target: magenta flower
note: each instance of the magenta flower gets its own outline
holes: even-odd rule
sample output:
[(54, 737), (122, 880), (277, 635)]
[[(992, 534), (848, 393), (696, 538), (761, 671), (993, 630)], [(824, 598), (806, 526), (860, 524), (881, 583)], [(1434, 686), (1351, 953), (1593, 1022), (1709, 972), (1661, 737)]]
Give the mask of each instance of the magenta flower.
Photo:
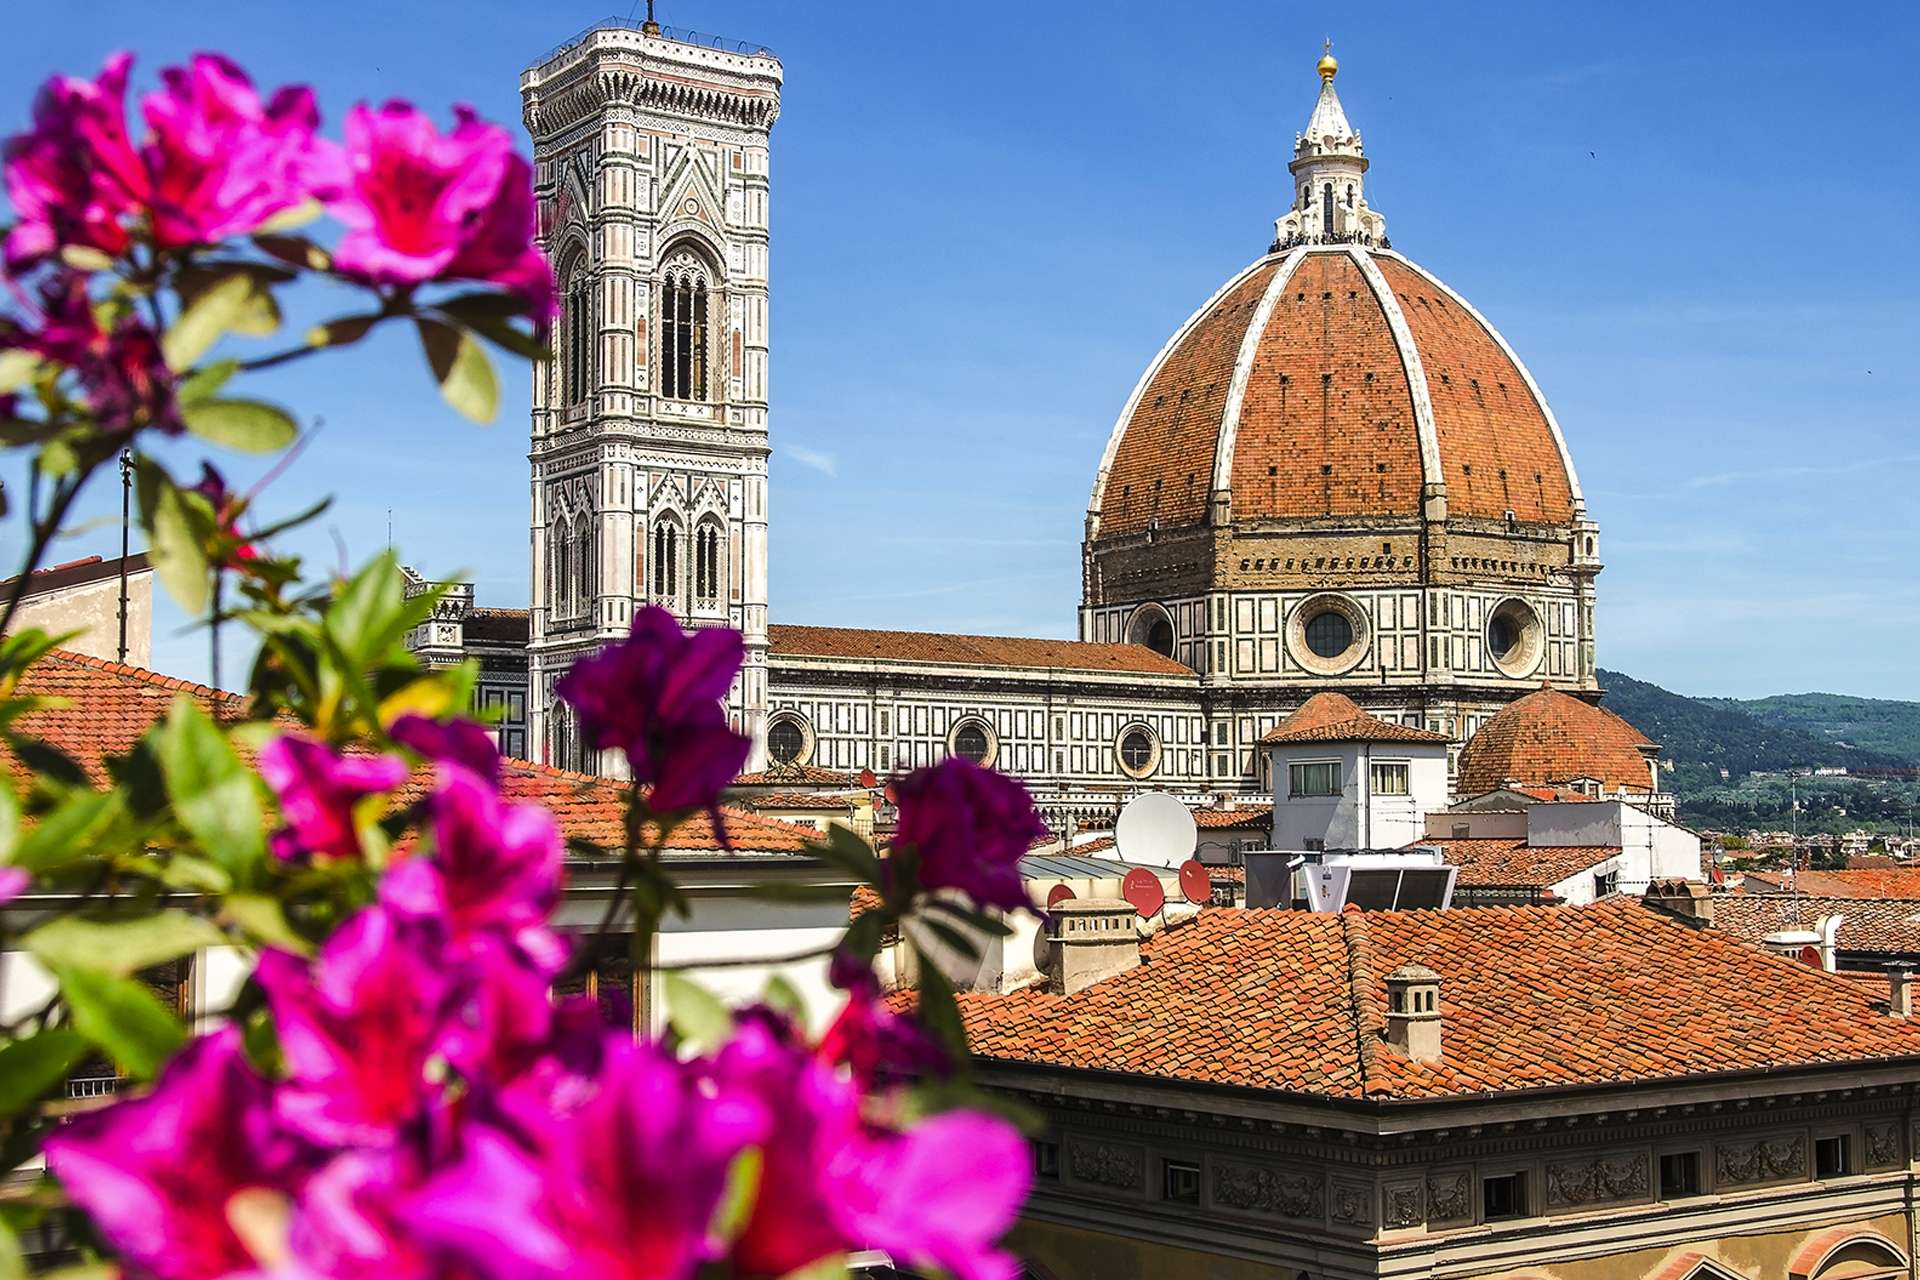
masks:
[(19, 219), (6, 239), (5, 255), (8, 268), (18, 270), (55, 254), (64, 246), (85, 247), (116, 257), (126, 250), (130, 240), (123, 222), (145, 190), (145, 173), (126, 129), (124, 99), (132, 58), (127, 52), (109, 56), (97, 81), (61, 76), (48, 80), (35, 100), (32, 129), (8, 139), (1, 150), (9, 199)]
[(851, 987), (846, 1005), (821, 1037), (818, 1056), (829, 1064), (846, 1066), (857, 1083), (869, 1089), (916, 1075), (950, 1075), (953, 1064), (947, 1052), (915, 1018), (892, 1011), (881, 998), (869, 968), (866, 982)]
[(1018, 865), (1035, 840), (1047, 833), (1026, 789), (1018, 781), (955, 756), (902, 777), (893, 783), (898, 812), (894, 846), (917, 857), (919, 885), (924, 889), (953, 888), (966, 892), (977, 905), (1013, 910), (1032, 907)]
[(155, 242), (166, 247), (213, 243), (252, 231), (275, 215), (299, 205), (308, 198), (307, 184), (316, 156), (314, 135), (320, 120), (311, 89), (294, 85), (279, 90), (264, 108), (247, 74), (222, 55), (197, 53), (186, 68), (172, 67), (162, 70), (163, 89), (142, 99), (142, 111), (152, 135), (142, 150), (148, 184), (146, 195)]
[(962, 1280), (1012, 1280), (1021, 1273), (1017, 1258), (995, 1246), (1013, 1223), (1030, 1187), (1031, 1161), (1027, 1144), (1010, 1123), (984, 1112), (952, 1111), (929, 1118), (903, 1133), (870, 1135), (832, 1161), (828, 1174), (835, 1186), (838, 1219), (856, 1246), (882, 1250), (912, 1268), (937, 1268)]
[(463, 767), (491, 784), (498, 785), (501, 769), (501, 757), (493, 733), (480, 724), (464, 719), (441, 722), (414, 713), (397, 718), (389, 730), (389, 736), (398, 744), (437, 764), (455, 764)]
[(274, 854), (288, 861), (305, 854), (354, 859), (362, 854), (352, 813), (359, 800), (397, 787), (408, 777), (405, 763), (391, 756), (341, 756), (319, 741), (295, 734), (284, 734), (270, 741), (259, 753), (258, 770), (278, 797), (287, 825), (273, 836)]
[(539, 805), (507, 803), (489, 783), (460, 765), (442, 765), (440, 781), (427, 803), (434, 839), (432, 856), (408, 856), (390, 868), (381, 885), (381, 899), (402, 914), (430, 922), (457, 945), (489, 932), (516, 942), (550, 974), (565, 963), (565, 947), (545, 925), (561, 892), (562, 840), (553, 815)]
[(478, 1124), (467, 1130), (461, 1161), (435, 1176), (404, 1212), (424, 1241), (449, 1251), (479, 1275), (497, 1280), (650, 1280), (687, 1275), (712, 1252), (708, 1233), (732, 1163), (759, 1125), (758, 1111), (704, 1085), (692, 1069), (652, 1046), (609, 1034), (597, 1093), (572, 1112), (554, 1115), (530, 1149)]
[(24, 869), (17, 867), (0, 867), (0, 907), (21, 895), (31, 883), (31, 875)]
[(307, 1181), (294, 1208), (288, 1231), (288, 1257), (280, 1267), (247, 1280), (460, 1280), (462, 1273), (422, 1245), (400, 1216), (403, 1200), (424, 1181), (419, 1162), (404, 1145), (379, 1149), (353, 1149), (337, 1155)]
[(87, 405), (101, 427), (116, 432), (150, 425), (175, 434), (182, 430), (174, 399), (174, 379), (163, 358), (158, 335), (131, 309), (124, 310), (109, 328), (103, 328), (83, 275), (64, 269), (40, 283), (38, 312), (26, 323), (0, 316), (0, 349), (21, 349), (71, 369)]
[(396, 99), (377, 109), (357, 105), (344, 121), (345, 146), (332, 170), (317, 186), (331, 211), (347, 228), (334, 258), (339, 271), (377, 284), (404, 285), (458, 278), (495, 284), (521, 294), (536, 320), (545, 321), (553, 312), (553, 286), (550, 268), (536, 246), (530, 169), (503, 128), (481, 122), (468, 107), (457, 107), (455, 129), (442, 135), (429, 117), (410, 104)]
[(634, 778), (652, 788), (649, 803), (656, 813), (674, 813), (702, 809), (716, 813), (721, 793), (741, 769), (751, 750), (751, 741), (731, 729), (721, 704), (745, 655), (740, 633), (726, 628), (683, 632), (671, 612), (649, 605), (636, 613), (628, 638), (574, 664), (555, 686), (556, 693), (575, 708), (588, 741), (595, 747), (622, 749)]
[(312, 964), (288, 953), (269, 949), (259, 960), (255, 977), (265, 992), (285, 1058), (287, 1078), (277, 1091), (274, 1108), (286, 1127), (320, 1144), (381, 1144), (425, 1110), (432, 1090), (426, 1071), (446, 1032), (442, 1017), (450, 982), (439, 957), (419, 945), (388, 912), (376, 906), (357, 913), (334, 933)]
[(294, 1190), (301, 1152), (274, 1123), (267, 1083), (248, 1064), (237, 1028), (225, 1028), (190, 1044), (163, 1072), (151, 1093), (72, 1120), (45, 1140), (48, 1166), (125, 1259), (159, 1280), (202, 1280), (253, 1266), (253, 1260), (228, 1223), (225, 1207), (234, 1194), (254, 1188)]

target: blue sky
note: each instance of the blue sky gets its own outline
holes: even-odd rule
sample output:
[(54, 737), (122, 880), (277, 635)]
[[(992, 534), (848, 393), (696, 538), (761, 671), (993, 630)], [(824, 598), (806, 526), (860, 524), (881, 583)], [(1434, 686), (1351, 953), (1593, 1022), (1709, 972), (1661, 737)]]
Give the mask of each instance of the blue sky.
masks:
[[(1601, 663), (1685, 692), (1742, 696), (1811, 689), (1918, 698), (1920, 479), (1920, 268), (1915, 265), (1920, 18), (1911, 6), (1690, 5), (1349, 7), (1338, 16), (1260, 2), (1013, 5), (664, 0), (662, 20), (771, 45), (788, 76), (773, 165), (773, 603), (776, 620), (1069, 636), (1079, 593), (1078, 546), (1091, 477), (1114, 416), (1146, 361), (1195, 304), (1264, 248), (1287, 197), (1286, 156), (1312, 106), (1321, 36), (1334, 37), (1343, 99), (1373, 158), (1368, 191), (1400, 248), (1468, 296), (1527, 360), (1565, 427), (1607, 550), (1599, 623)], [(516, 123), (519, 68), (626, 0), (351, 0), (163, 5), (117, 2), (19, 6), (0, 51), (0, 129), (19, 127), (32, 85), (53, 69), (90, 73), (110, 48), (138, 50), (146, 73), (199, 47), (227, 50), (265, 83), (312, 82), (331, 123), (354, 101), (402, 95), (438, 110), (457, 100)], [(470, 569), (487, 604), (524, 604), (527, 569), (524, 374), (514, 370), (500, 422), (475, 429), (441, 407), (409, 342), (395, 338), (261, 380), (258, 390), (327, 425), (265, 502), (282, 513), (335, 492), (328, 527), (300, 545), (326, 565), (393, 542), (430, 574)], [(157, 667), (204, 679), (205, 644), (163, 613), (154, 643)], [(101, 490), (61, 558), (115, 549), (117, 492)], [(0, 556), (14, 564), (22, 545), (17, 517), (0, 526)]]

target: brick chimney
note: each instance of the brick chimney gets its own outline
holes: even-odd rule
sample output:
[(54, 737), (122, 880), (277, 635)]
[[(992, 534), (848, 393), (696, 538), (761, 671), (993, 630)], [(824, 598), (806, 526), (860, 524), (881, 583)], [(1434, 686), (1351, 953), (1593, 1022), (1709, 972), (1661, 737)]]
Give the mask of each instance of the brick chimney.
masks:
[(1887, 967), (1890, 982), (1889, 997), (1889, 1011), (1892, 1016), (1906, 1018), (1914, 1015), (1914, 964), (1907, 962), (1894, 962)]
[(1714, 920), (1714, 902), (1708, 887), (1703, 883), (1681, 879), (1654, 880), (1649, 886), (1643, 898), (1644, 905), (1700, 928), (1712, 928)]
[(1416, 964), (1407, 964), (1396, 969), (1386, 977), (1387, 996), (1386, 1039), (1388, 1045), (1412, 1061), (1423, 1062), (1439, 1061), (1442, 1055), (1442, 1017), (1440, 1005), (1440, 975), (1432, 969)]
[(1047, 948), (1046, 971), (1047, 988), (1057, 994), (1072, 995), (1101, 980), (1137, 966), (1141, 960), (1135, 908), (1123, 899), (1068, 899), (1049, 909), (1046, 927)]

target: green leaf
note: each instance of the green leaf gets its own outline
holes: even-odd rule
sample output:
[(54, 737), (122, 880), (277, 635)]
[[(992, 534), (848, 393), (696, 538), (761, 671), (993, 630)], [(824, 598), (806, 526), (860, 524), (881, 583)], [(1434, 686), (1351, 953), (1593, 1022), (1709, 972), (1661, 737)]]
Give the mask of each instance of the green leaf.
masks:
[(244, 766), (224, 735), (192, 697), (177, 694), (165, 723), (155, 730), (155, 745), (166, 788), (180, 824), (191, 834), (201, 850), (227, 869), (238, 883), (245, 883), (266, 856), (262, 808), (252, 772)]
[(59, 251), (59, 258), (63, 264), (78, 271), (89, 272), (110, 270), (114, 264), (114, 259), (103, 251), (86, 246), (76, 245), (63, 245)]
[(262, 223), (256, 235), (256, 242), (279, 233), (288, 232), (310, 223), (319, 217), (323, 210), (323, 204), (318, 200), (309, 198), (294, 206), (275, 214)]
[(83, 767), (63, 750), (44, 740), (25, 735), (9, 734), (6, 742), (39, 781), (56, 783), (70, 787), (87, 787), (90, 780)]
[(62, 1028), (52, 1028), (26, 1039), (13, 1041), (0, 1048), (0, 1116), (14, 1116), (29, 1108), (64, 1080), (71, 1070), (88, 1052), (88, 1043), (75, 1032)]
[(431, 370), (447, 402), (470, 421), (490, 423), (498, 412), (498, 387), (492, 363), (482, 347), (467, 333), (440, 322), (422, 318), (417, 320), (423, 348)]
[(150, 560), (167, 591), (188, 616), (197, 616), (205, 611), (210, 597), (210, 567), (205, 555), (204, 531), (196, 527), (195, 514), (167, 472), (144, 456), (136, 462), (136, 478), (143, 524), (148, 533)]
[(331, 258), (324, 250), (303, 236), (283, 234), (261, 234), (254, 237), (255, 245), (270, 256), (295, 267), (316, 271), (325, 271), (331, 267)]
[(183, 306), (179, 315), (162, 340), (163, 357), (174, 372), (185, 372), (230, 332), (271, 333), (278, 325), (278, 311), (271, 294), (254, 275), (244, 270), (232, 270), (217, 275), (200, 287), (182, 284)]
[(916, 946), (915, 951), (919, 961), (918, 1016), (924, 1028), (945, 1048), (956, 1063), (964, 1063), (966, 1059), (966, 1036), (952, 986), (945, 975), (925, 952)]
[(11, 773), (0, 773), (0, 865), (12, 863), (20, 832), (20, 808)]
[(15, 391), (29, 382), (40, 367), (41, 359), (35, 353), (18, 349), (0, 350), (0, 393)]
[(238, 369), (238, 361), (229, 359), (207, 363), (199, 367), (180, 381), (176, 393), (176, 401), (183, 407), (194, 405), (210, 399), (219, 391)]
[(24, 1254), (17, 1234), (11, 1225), (0, 1218), (0, 1280), (28, 1280), (29, 1275)]
[(731, 1038), (733, 1027), (732, 1016), (719, 998), (679, 972), (670, 970), (662, 973), (662, 988), (667, 1004), (668, 1020), (682, 1042), (698, 1054), (708, 1053), (723, 1045)]
[(128, 1074), (143, 1080), (151, 1079), (170, 1056), (182, 1046), (187, 1036), (178, 1018), (164, 1006), (146, 985), (131, 977), (120, 977), (90, 969), (69, 969), (55, 972), (75, 1030), (116, 1062)]
[(310, 347), (330, 347), (350, 345), (364, 338), (381, 318), (377, 315), (360, 315), (345, 317), (317, 325), (308, 330), (305, 339)]
[(297, 427), (290, 414), (276, 406), (255, 400), (226, 399), (202, 401), (182, 407), (182, 418), (189, 431), (213, 443), (239, 451), (261, 453), (276, 452), (297, 439)]
[(740, 1152), (728, 1166), (725, 1186), (710, 1224), (710, 1233), (713, 1239), (729, 1243), (737, 1239), (746, 1229), (763, 1186), (764, 1154), (760, 1147), (748, 1147)]
[(89, 854), (89, 840), (118, 816), (121, 807), (118, 795), (112, 792), (78, 791), (70, 794), (43, 816), (13, 850), (10, 863), (36, 873), (65, 865)]
[(805, 999), (791, 981), (781, 974), (775, 973), (769, 977), (763, 989), (762, 1002), (770, 1008), (785, 1014), (803, 1025), (807, 1022), (807, 1011)]
[(836, 825), (830, 827), (824, 840), (817, 840), (808, 844), (807, 851), (824, 861), (847, 870), (863, 884), (877, 884), (881, 877), (879, 861), (872, 847), (867, 841), (847, 827)]
[(59, 916), (22, 936), (22, 945), (50, 968), (94, 971), (124, 977), (213, 946), (227, 945), (229, 938), (211, 922), (178, 909), (168, 909), (153, 914), (119, 921), (95, 921), (72, 916)]
[(26, 627), (0, 640), (0, 678), (14, 677), (52, 650), (83, 633), (80, 629), (51, 634), (38, 627)]
[(287, 919), (281, 902), (264, 894), (239, 893), (229, 895), (223, 900), (222, 907), (226, 916), (250, 937), (259, 942), (301, 955), (311, 955), (313, 945), (295, 931)]
[(977, 960), (980, 954), (978, 943), (958, 928), (943, 921), (922, 915), (917, 921), (918, 925), (932, 932), (959, 957), (969, 961)]

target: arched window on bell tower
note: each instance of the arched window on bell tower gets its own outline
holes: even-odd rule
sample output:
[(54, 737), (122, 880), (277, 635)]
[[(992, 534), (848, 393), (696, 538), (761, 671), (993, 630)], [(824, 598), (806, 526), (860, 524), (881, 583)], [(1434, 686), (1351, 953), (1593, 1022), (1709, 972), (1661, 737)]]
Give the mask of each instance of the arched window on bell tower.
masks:
[(560, 382), (563, 405), (570, 407), (584, 402), (589, 396), (592, 366), (591, 356), (593, 337), (592, 293), (583, 253), (577, 252), (564, 265), (561, 275), (562, 316), (556, 330), (556, 341), (559, 347)]
[(711, 606), (718, 603), (721, 595), (721, 546), (722, 536), (720, 526), (714, 520), (705, 520), (698, 526), (695, 533), (694, 596), (696, 603), (703, 606)]
[(709, 331), (710, 283), (706, 267), (692, 252), (683, 250), (670, 256), (663, 271), (660, 295), (661, 325), (661, 393), (670, 398), (691, 401), (707, 401), (709, 382)]
[(1334, 211), (1335, 206), (1333, 187), (1331, 183), (1325, 183), (1322, 188), (1323, 220), (1323, 235), (1332, 236), (1335, 230)]
[(680, 548), (679, 528), (669, 520), (663, 519), (655, 524), (653, 535), (652, 576), (652, 595), (655, 602), (670, 608), (676, 604), (679, 583), (678, 562)]

